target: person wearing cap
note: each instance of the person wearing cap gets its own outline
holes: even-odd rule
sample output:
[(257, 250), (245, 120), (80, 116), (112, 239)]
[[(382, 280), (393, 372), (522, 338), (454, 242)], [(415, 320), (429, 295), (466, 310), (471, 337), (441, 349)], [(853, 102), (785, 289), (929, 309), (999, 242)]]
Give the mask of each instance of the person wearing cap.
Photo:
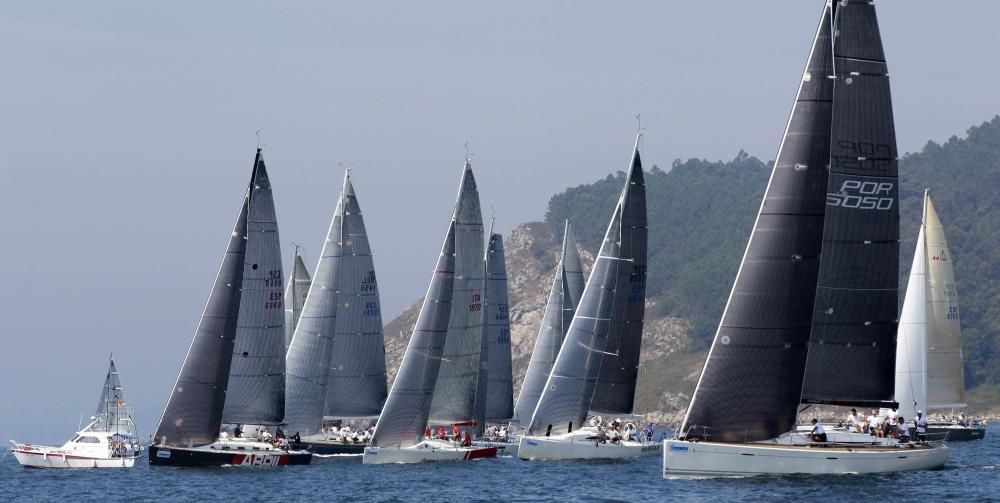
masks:
[(927, 429), (928, 423), (926, 418), (921, 410), (917, 410), (917, 419), (915, 420), (916, 432), (916, 436), (919, 441), (927, 441)]
[(815, 418), (811, 420), (813, 427), (810, 436), (811, 440), (815, 442), (827, 442), (827, 435), (821, 423)]

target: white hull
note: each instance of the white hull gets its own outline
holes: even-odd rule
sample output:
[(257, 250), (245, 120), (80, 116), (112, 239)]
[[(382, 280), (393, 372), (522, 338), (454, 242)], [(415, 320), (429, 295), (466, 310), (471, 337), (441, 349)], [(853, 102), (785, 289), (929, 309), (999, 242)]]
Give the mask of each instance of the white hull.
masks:
[(402, 448), (392, 447), (378, 447), (370, 446), (365, 448), (363, 459), (363, 464), (401, 464), (418, 463), (430, 461), (467, 461), (484, 458), (497, 457), (497, 447), (460, 447), (451, 442), (436, 440), (425, 440), (416, 445)]
[(594, 438), (596, 431), (591, 428), (582, 428), (571, 433), (546, 437), (522, 436), (516, 455), (522, 460), (627, 459), (645, 456), (657, 455), (660, 451), (662, 446), (657, 442), (622, 441), (618, 443), (597, 443)]
[(664, 440), (663, 453), (664, 465), (663, 478), (707, 477), (739, 477), (770, 474), (846, 474), (879, 473), (933, 469), (942, 467), (948, 459), (949, 449), (945, 446), (920, 446), (909, 444), (896, 447), (830, 447), (791, 445), (737, 444), (705, 442), (691, 442), (679, 440)]
[(29, 447), (17, 446), (11, 448), (11, 452), (22, 466), (34, 468), (75, 468), (79, 469), (94, 468), (132, 468), (139, 456), (115, 457), (92, 457), (79, 455), (52, 448), (31, 446)]

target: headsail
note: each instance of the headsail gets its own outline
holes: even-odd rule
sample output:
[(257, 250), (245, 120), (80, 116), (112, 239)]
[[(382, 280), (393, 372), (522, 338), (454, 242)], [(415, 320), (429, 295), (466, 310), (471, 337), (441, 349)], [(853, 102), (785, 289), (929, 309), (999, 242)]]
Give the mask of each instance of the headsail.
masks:
[(484, 329), (487, 342), (487, 357), (486, 420), (507, 420), (513, 416), (513, 383), (507, 281), (503, 239), (501, 234), (493, 233), (491, 229), (489, 242), (486, 253), (485, 266), (486, 272), (485, 315)]
[(898, 330), (896, 353), (895, 399), (899, 404), (899, 412), (906, 417), (916, 417), (916, 410), (926, 408), (927, 386), (927, 352), (928, 344), (927, 327), (927, 264), (924, 223), (922, 223), (919, 232)]
[(483, 327), (483, 295), (484, 291), (483, 244), (483, 228), (478, 191), (471, 167), (471, 162), (466, 161), (454, 215), (455, 229), (455, 267), (453, 296), (448, 331), (431, 409), (431, 422), (448, 423), (468, 421), (474, 418), (476, 390), (479, 377)]
[(766, 191), (728, 301), (680, 433), (688, 438), (709, 438), (720, 441), (753, 441), (773, 438), (794, 428), (806, 358), (819, 263), (827, 189), (827, 168), (830, 162), (830, 126), (833, 97), (832, 22), (831, 6), (828, 2), (824, 9)]
[(218, 436), (224, 407), (239, 313), (247, 239), (247, 218), (249, 199), (249, 190), (243, 203), (219, 271), (200, 322), (154, 435), (154, 441), (170, 446), (185, 447), (204, 445), (214, 442)]
[(254, 164), (254, 173), (249, 190), (246, 251), (237, 331), (223, 416), (223, 423), (277, 424), (284, 418), (285, 383), (284, 307), (283, 298), (284, 283), (278, 231), (272, 189), (261, 152), (258, 148)]
[(387, 396), (386, 370), (383, 332), (379, 294), (372, 254), (361, 210), (348, 172), (345, 177), (341, 199), (342, 217), (334, 239), (340, 243), (335, 289), (337, 293), (337, 317), (333, 341), (325, 404), (325, 416), (338, 418), (378, 416)]
[(287, 425), (286, 432), (307, 435), (319, 433), (321, 429), (326, 400), (329, 371), (337, 319), (338, 295), (336, 289), (339, 261), (342, 250), (340, 235), (343, 215), (343, 199), (337, 204), (301, 315), (286, 356), (287, 374), (286, 379), (287, 407), (285, 419)]
[(596, 412), (615, 414), (631, 414), (633, 410), (643, 329), (646, 285), (647, 245), (647, 214), (645, 188), (639, 152), (637, 144), (631, 167), (627, 204), (622, 208), (619, 257), (624, 261), (618, 266), (615, 299), (611, 314), (611, 327), (606, 344), (596, 387), (590, 409)]
[(619, 290), (619, 269), (624, 268), (630, 270), (631, 261), (620, 256), (623, 227), (623, 215), (634, 215), (633, 190), (643, 190), (641, 168), (636, 161), (639, 153), (636, 149), (620, 198), (617, 203), (592, 271), (585, 288), (581, 300), (532, 417), (527, 434), (536, 436), (567, 432), (583, 425), (592, 401), (602, 360), (611, 328), (611, 318), (616, 295), (626, 293), (623, 288)]
[(822, 251), (802, 395), (802, 402), (868, 406), (890, 404), (894, 391), (895, 340), (898, 325), (899, 242), (898, 165), (889, 80), (874, 7), (871, 1), (850, 0), (839, 2), (834, 21), (834, 65), (835, 73), (832, 110), (830, 166), (823, 232)]
[(301, 313), (311, 282), (311, 278), (296, 245), (295, 249), (292, 270), (284, 295), (285, 309), (285, 343), (286, 351), (289, 346)]
[(407, 348), (372, 437), (371, 445), (379, 447), (403, 447), (417, 444), (422, 440), (427, 424), (435, 387), (437, 381), (451, 313), (455, 259), (455, 220), (450, 223), (444, 243)]
[(514, 410), (514, 420), (526, 427), (529, 423), (570, 325), (578, 303), (582, 295), (585, 283), (580, 258), (571, 225), (567, 219), (564, 228), (564, 235), (560, 259), (557, 265), (549, 296), (530, 359)]

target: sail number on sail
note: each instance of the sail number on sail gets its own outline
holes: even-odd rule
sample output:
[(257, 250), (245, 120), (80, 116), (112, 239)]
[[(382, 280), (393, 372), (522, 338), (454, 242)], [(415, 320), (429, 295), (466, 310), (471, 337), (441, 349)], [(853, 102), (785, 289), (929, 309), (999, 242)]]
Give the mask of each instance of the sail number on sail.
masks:
[[(827, 206), (841, 206), (846, 208), (870, 210), (888, 210), (892, 207), (894, 199), (891, 195), (895, 183), (887, 182), (877, 182), (854, 180), (844, 180), (839, 192), (827, 194)], [(882, 197), (884, 193), (887, 197)]]
[(469, 305), (470, 312), (475, 312), (480, 311), (482, 307), (481, 298), (481, 294), (475, 293), (477, 294), (472, 294), (472, 301)]

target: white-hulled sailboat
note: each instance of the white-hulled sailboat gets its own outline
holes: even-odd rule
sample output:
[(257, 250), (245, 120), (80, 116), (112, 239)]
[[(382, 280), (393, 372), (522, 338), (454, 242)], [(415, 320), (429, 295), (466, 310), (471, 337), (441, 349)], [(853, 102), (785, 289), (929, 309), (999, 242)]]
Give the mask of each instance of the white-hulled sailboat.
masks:
[(347, 433), (342, 430), (324, 429), (324, 421), (377, 418), (387, 395), (384, 343), (379, 294), (372, 253), (358, 199), (348, 170), (345, 174), (343, 187), (306, 300), (287, 355), (288, 432), (300, 439), (300, 446), (316, 454), (329, 455), (361, 455), (367, 443), (367, 432)]
[(598, 459), (631, 458), (659, 452), (660, 444), (638, 438), (638, 431), (605, 431), (602, 424), (584, 425), (588, 414), (631, 415), (637, 378), (644, 312), (647, 245), (647, 230), (645, 188), (639, 151), (640, 132), (637, 138), (624, 186), (590, 276), (565, 337), (534, 410), (525, 435), (519, 441), (518, 458), (530, 460)]
[[(897, 343), (895, 397), (900, 405), (899, 413), (912, 420), (921, 412), (928, 415), (932, 411), (952, 411), (965, 408), (965, 390), (958, 297), (953, 264), (941, 221), (926, 190), (923, 202), (923, 213), (900, 322)], [(968, 422), (937, 420), (931, 419), (927, 429), (931, 439), (944, 433), (949, 441), (982, 439), (985, 435), (985, 426)]]
[[(278, 447), (266, 439), (241, 438), (241, 425), (281, 425), (285, 412), (283, 279), (277, 227), (271, 186), (261, 152), (258, 147), (249, 185), (217, 277), (203, 314), (149, 448), (149, 464), (169, 466), (274, 466), (310, 463), (310, 452)], [(233, 434), (220, 431), (223, 423), (233, 424)]]
[(11, 441), (11, 451), (22, 466), (32, 468), (132, 468), (142, 452), (132, 415), (126, 405), (123, 387), (113, 357), (111, 359), (96, 413), (89, 424), (78, 432), (75, 436), (60, 447), (52, 447)]
[(483, 228), (478, 193), (470, 162), (467, 158), (464, 169), (457, 202), (440, 255), (404, 356), (376, 426), (370, 446), (364, 450), (363, 464), (405, 463), (470, 460), (496, 456), (497, 448), (465, 445), (457, 439), (438, 438), (424, 434), (432, 419), (442, 425), (449, 423), (475, 426), (477, 388), (483, 366), (481, 362), (483, 341)]
[(871, 473), (936, 468), (947, 462), (948, 448), (942, 445), (874, 441), (868, 447), (854, 442), (810, 442), (795, 430), (800, 404), (879, 407), (892, 405), (898, 289), (899, 232), (897, 155), (888, 76), (872, 1), (826, 1), (813, 47), (759, 213), (714, 341), (677, 438), (664, 441), (664, 477), (721, 476), (797, 473)]

